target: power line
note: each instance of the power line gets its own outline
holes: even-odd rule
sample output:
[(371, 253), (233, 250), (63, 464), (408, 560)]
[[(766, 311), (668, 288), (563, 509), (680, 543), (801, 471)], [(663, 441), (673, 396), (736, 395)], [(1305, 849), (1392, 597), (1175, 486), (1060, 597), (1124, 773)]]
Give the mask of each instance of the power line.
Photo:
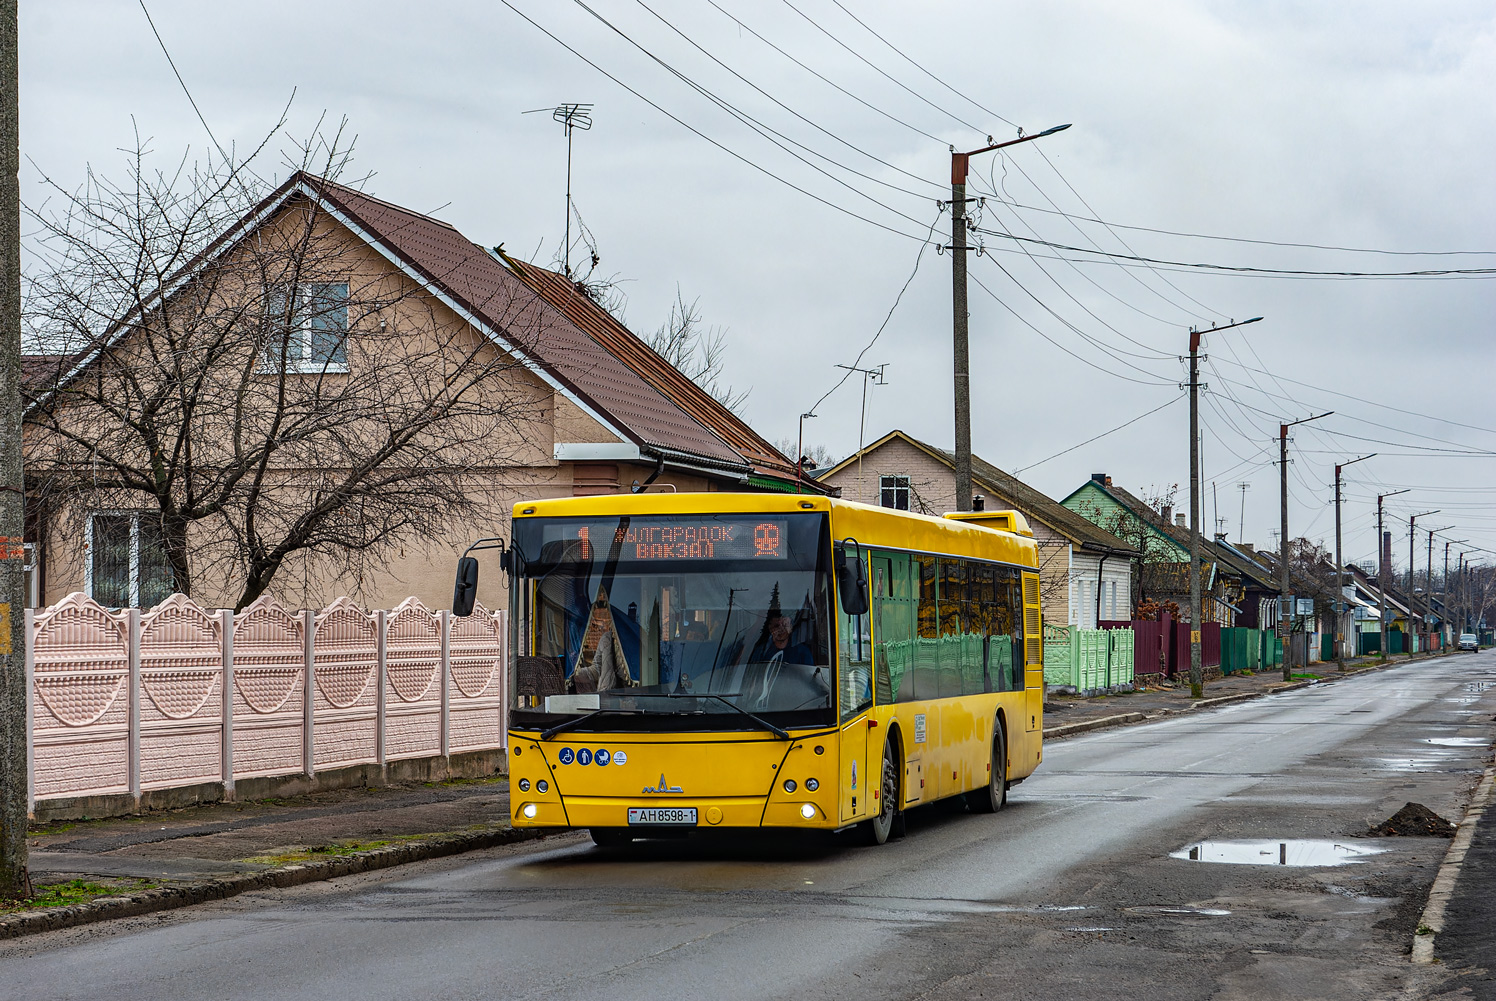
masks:
[[(642, 0), (634, 1), (689, 44), (730, 74), (796, 118), (851, 150), (887, 168), (944, 193), (943, 187), (923, 176), (903, 169), (867, 151), (824, 127), (794, 109), (724, 62), (685, 33), (681, 29), (657, 12)], [(918, 194), (908, 190), (865, 175), (859, 175), (908, 194)]]
[(924, 74), (973, 106), (1007, 124), (1016, 128), (1017, 124), (984, 106), (966, 94), (958, 90), (916, 61), (859, 18), (838, 0), (831, 1), (853, 20), (885, 45)]
[(563, 48), (625, 90), (688, 131), (755, 170), (831, 209), (899, 236), (918, 241), (922, 238), (869, 218), (818, 195), (778, 175), (692, 126), (621, 80), (584, 55), (513, 5), (509, 0), (499, 0), (502, 4)]
[(760, 34), (729, 12), (724, 9), (714, 0), (706, 0), (710, 5), (758, 40), (837, 91), (878, 114), (904, 127), (938, 143), (946, 146), (946, 141), (926, 131), (887, 112), (830, 80)]
[(1303, 269), (1265, 268), (1197, 262), (1185, 262), (1085, 248), (988, 229), (980, 229), (983, 233), (1011, 240), (1037, 244), (1060, 251), (1104, 256), (1111, 259), (1180, 268), (1236, 274), (1246, 274), (1270, 277), (1318, 277), (1361, 279), (1458, 277), (1475, 278), (1488, 278), (1496, 275), (1496, 268), (1450, 269), (1432, 269), (1398, 272), (1370, 272)]
[(1020, 473), (1037, 467), (1126, 428), (1162, 410), (1184, 398), (1182, 393), (1170, 399), (1163, 404), (1147, 411), (1111, 429), (1029, 465), (1013, 470), (1011, 475), (1016, 476)]
[(1071, 220), (1098, 224), (1113, 229), (1121, 229), (1188, 238), (1298, 249), (1307, 249), (1392, 256), (1496, 256), (1496, 251), (1448, 250), (1444, 251), (1411, 251), (1329, 245), (1214, 235), (1111, 222), (1091, 216), (1084, 216), (1006, 200), (1004, 204), (1011, 208), (1051, 215), (1061, 216)]
[(787, 6), (832, 41), (885, 78), (930, 107), (969, 129), (980, 134), (985, 131), (968, 122), (946, 109), (936, 104), (892, 76), (823, 27), (788, 0), (780, 0)]

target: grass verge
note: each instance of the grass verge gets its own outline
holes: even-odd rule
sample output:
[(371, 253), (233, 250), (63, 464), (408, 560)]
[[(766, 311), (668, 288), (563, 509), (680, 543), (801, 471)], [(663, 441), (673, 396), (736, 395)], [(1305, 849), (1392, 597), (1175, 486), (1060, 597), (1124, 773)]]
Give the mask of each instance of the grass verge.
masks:
[(74, 879), (56, 883), (37, 885), (32, 897), (17, 901), (0, 901), (0, 916), (24, 912), (37, 909), (59, 907), (83, 903), (102, 897), (125, 895), (157, 887), (159, 883), (152, 880), (126, 878), (97, 881), (82, 879)]

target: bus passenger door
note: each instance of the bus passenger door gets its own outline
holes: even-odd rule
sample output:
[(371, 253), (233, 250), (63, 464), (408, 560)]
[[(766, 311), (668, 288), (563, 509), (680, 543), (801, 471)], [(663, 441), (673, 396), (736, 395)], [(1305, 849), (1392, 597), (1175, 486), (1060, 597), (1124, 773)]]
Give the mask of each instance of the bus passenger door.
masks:
[(1039, 582), (1037, 574), (1023, 573), (1022, 578), (1023, 612), (1025, 700), (1025, 731), (1042, 730), (1042, 715), (1044, 691), (1042, 639), (1042, 625)]
[[(877, 768), (879, 753), (870, 754), (870, 748), (881, 749), (869, 724), (873, 697), (871, 614), (849, 616), (843, 611), (838, 600), (838, 709), (842, 732), (840, 740), (840, 821), (847, 822), (870, 815), (876, 808), (872, 800), (872, 791), (878, 787), (877, 779), (869, 773)], [(870, 584), (876, 584), (876, 574), (871, 574)]]

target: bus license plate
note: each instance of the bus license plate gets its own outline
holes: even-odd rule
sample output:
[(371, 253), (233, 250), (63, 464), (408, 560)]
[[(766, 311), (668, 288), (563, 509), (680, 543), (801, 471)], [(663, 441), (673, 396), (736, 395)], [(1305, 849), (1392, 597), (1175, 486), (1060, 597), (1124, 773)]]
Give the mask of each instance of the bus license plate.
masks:
[(633, 826), (643, 825), (666, 826), (695, 826), (697, 822), (697, 808), (674, 807), (676, 808), (628, 808), (628, 825)]

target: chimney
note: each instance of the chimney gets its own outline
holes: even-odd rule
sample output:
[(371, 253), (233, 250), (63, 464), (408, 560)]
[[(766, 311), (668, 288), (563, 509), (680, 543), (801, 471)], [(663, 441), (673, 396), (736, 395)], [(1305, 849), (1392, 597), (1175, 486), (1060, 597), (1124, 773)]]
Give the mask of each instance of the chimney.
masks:
[(1099, 472), (1091, 474), (1091, 480), (1099, 484), (1106, 485), (1110, 485), (1110, 478), (1105, 472)]
[(1392, 565), (1392, 533), (1389, 531), (1383, 531), (1381, 563), (1382, 568), (1384, 568), (1386, 576), (1390, 578)]
[(1182, 528), (1187, 526), (1187, 516), (1183, 513), (1179, 513), (1175, 515), (1175, 525)]
[(974, 494), (972, 503), (974, 512), (981, 512), (985, 510), (985, 499), (983, 495), (979, 494)]
[(1168, 503), (1161, 505), (1160, 514), (1162, 519), (1166, 524), (1173, 521), (1173, 505)]

